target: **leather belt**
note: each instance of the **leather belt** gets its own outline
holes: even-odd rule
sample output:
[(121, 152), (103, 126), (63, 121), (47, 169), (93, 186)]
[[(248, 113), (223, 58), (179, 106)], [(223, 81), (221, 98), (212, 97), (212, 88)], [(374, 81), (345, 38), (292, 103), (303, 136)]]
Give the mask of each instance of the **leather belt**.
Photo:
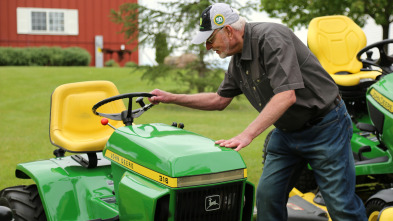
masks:
[(340, 95), (337, 95), (337, 96), (331, 104), (325, 108), (325, 110), (318, 116), (310, 120), (304, 125), (303, 129), (306, 129), (315, 125), (321, 122), (326, 115), (337, 106), (338, 106), (342, 99)]

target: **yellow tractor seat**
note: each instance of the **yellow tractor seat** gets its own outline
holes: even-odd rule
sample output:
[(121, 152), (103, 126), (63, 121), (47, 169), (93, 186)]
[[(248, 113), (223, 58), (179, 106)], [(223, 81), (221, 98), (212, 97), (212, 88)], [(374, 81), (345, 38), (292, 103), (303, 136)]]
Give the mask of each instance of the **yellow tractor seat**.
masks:
[[(52, 94), (51, 99), (50, 122), (50, 140), (52, 144), (68, 152), (83, 153), (93, 153), (102, 151), (109, 137), (113, 132), (112, 128), (108, 126), (104, 126), (100, 124), (101, 117), (94, 115), (92, 111), (93, 105), (102, 100), (119, 94), (118, 90), (112, 82), (106, 81), (88, 81), (82, 82), (65, 84), (56, 88)], [(105, 105), (100, 108), (103, 112), (110, 113), (118, 113), (123, 111), (125, 108), (123, 101), (119, 100)], [(109, 121), (115, 128), (124, 126), (121, 121)]]
[(360, 72), (352, 73), (352, 74), (347, 72), (343, 73), (337, 73), (333, 75), (331, 75), (336, 84), (340, 86), (355, 86), (362, 82), (363, 81), (368, 81), (372, 80), (374, 81), (380, 74), (381, 76), (381, 72), (377, 71), (358, 71)]
[(308, 31), (307, 42), (308, 46), (318, 59), (327, 72), (331, 75), (338, 86), (355, 86), (365, 80), (375, 80), (377, 76), (382, 74), (378, 71), (361, 71), (363, 64), (357, 60), (356, 56), (359, 51), (366, 46), (367, 40), (363, 30), (354, 22), (349, 17), (338, 15), (333, 16), (325, 16), (312, 19), (309, 25)]

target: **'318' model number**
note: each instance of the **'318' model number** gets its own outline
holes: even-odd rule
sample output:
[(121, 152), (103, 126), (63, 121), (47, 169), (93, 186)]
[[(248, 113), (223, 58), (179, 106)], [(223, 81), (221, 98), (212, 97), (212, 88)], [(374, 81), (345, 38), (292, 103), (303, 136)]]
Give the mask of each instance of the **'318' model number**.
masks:
[(159, 176), (159, 181), (163, 183), (168, 184), (169, 182), (169, 181), (168, 177), (160, 175)]

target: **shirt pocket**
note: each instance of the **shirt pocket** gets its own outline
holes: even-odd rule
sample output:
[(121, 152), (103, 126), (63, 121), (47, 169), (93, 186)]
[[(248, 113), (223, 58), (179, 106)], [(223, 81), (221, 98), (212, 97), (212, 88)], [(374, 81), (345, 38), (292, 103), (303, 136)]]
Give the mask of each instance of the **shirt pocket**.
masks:
[(261, 102), (263, 106), (274, 96), (273, 90), (270, 85), (270, 81), (267, 76), (266, 74), (258, 74), (254, 76), (253, 77), (253, 85), (252, 90), (254, 94), (255, 92), (255, 96), (259, 98), (259, 102)]
[(259, 98), (255, 92), (254, 94), (253, 88), (252, 90), (253, 85), (249, 85), (249, 84), (242, 81), (240, 81), (240, 89), (241, 89), (243, 93), (256, 110), (259, 112), (262, 110), (262, 106), (260, 101)]

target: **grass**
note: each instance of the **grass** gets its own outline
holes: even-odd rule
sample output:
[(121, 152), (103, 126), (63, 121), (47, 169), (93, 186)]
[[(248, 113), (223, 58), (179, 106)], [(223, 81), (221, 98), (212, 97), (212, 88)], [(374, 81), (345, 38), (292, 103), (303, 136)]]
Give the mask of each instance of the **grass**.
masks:
[[(177, 90), (180, 86), (174, 82), (163, 82), (156, 85), (149, 85), (140, 79), (142, 74), (127, 68), (109, 68), (77, 67), (0, 67), (0, 151), (1, 155), (0, 162), (0, 190), (6, 187), (30, 183), (30, 180), (20, 180), (15, 177), (15, 166), (20, 163), (52, 158), (54, 149), (49, 140), (49, 124), (50, 98), (51, 94), (56, 87), (62, 84), (81, 81), (98, 80), (110, 80), (118, 87), (120, 93), (141, 92), (148, 92), (156, 88), (167, 90)], [(135, 121), (136, 124), (159, 122), (170, 124), (174, 121), (184, 123), (186, 129), (213, 139), (228, 139), (240, 133), (258, 114), (243, 96), (234, 100), (230, 106), (224, 111), (202, 111), (185, 108), (174, 105), (160, 104), (147, 112)], [(256, 139), (246, 148), (239, 151), (247, 165), (249, 181), (257, 185), (261, 173), (261, 157), (263, 144), (267, 131)]]

